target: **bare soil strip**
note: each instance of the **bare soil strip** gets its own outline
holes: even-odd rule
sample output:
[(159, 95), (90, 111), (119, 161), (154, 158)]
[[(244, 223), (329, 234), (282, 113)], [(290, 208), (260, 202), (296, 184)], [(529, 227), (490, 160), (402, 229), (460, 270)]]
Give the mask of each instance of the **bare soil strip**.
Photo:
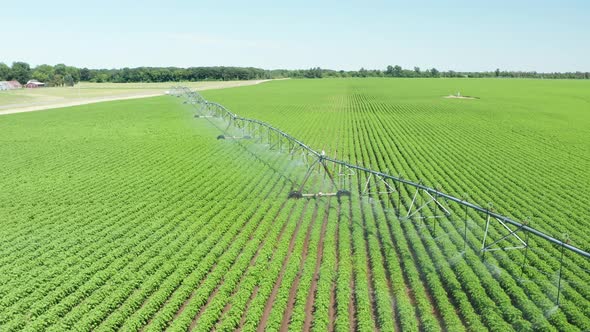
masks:
[[(37, 111), (74, 106), (110, 101), (145, 98), (165, 95), (166, 90), (164, 88), (159, 92), (154, 92), (155, 88), (150, 90), (131, 94), (121, 95), (116, 95), (86, 98), (78, 98), (69, 100), (57, 99), (54, 101), (46, 101), (41, 103), (37, 102), (25, 104), (18, 104), (6, 105), (11, 108), (4, 109), (0, 105), (0, 115)], [(226, 83), (221, 82), (217, 85), (213, 85), (202, 87), (195, 89), (200, 91), (205, 90), (230, 88), (244, 86), (254, 85), (270, 81), (272, 80), (253, 80), (251, 81), (242, 81)]]
[(27, 106), (23, 106), (4, 110), (0, 110), (0, 115), (28, 112), (45, 110), (57, 108), (76, 106), (95, 103), (110, 101), (135, 99), (152, 97), (164, 95), (166, 93), (163, 91), (160, 93), (141, 93), (129, 95), (110, 96), (90, 98), (75, 100), (55, 102), (50, 103), (46, 104)]
[[(311, 233), (314, 226), (317, 220), (318, 209), (317, 202), (314, 207), (314, 211), (312, 215), (312, 221), (309, 226), (305, 237), (303, 250), (302, 257), (301, 261), (299, 265), (299, 271), (294, 280), (290, 290), (287, 305), (284, 312), (282, 321), (280, 331), (288, 331), (288, 325), (292, 316), (295, 302), (295, 299), (306, 259), (309, 252), (309, 245)], [(313, 280), (312, 283), (316, 283)]]
[(363, 231), (364, 245), (364, 251), (366, 263), (367, 278), (367, 282), (369, 294), (370, 313), (372, 319), (375, 323), (375, 328), (380, 331), (378, 316), (377, 305), (375, 297), (375, 284), (373, 276), (372, 266), (368, 240), (367, 224), (365, 215), (362, 209), (363, 202), (361, 198), (361, 215)]
[[(348, 309), (350, 324), (350, 331), (357, 331), (356, 309), (355, 309), (357, 305), (356, 300), (355, 292), (356, 292), (355, 284), (355, 280), (354, 267), (350, 267), (352, 268), (349, 288), (352, 290), (350, 296)], [(351, 250), (348, 254), (352, 257), (354, 257), (354, 240), (352, 236), (352, 226), (353, 228), (352, 222), (353, 222), (351, 217), (349, 217), (349, 223), (348, 225), (350, 237), (350, 246)], [(352, 216), (352, 200), (348, 199), (349, 205), (349, 216)]]
[(291, 256), (295, 245), (295, 241), (299, 232), (300, 227), (303, 221), (309, 202), (308, 200), (305, 204), (300, 217), (297, 224), (292, 236), (289, 244), (288, 253), (283, 262), (280, 274), (266, 303), (263, 315), (257, 329), (258, 332), (262, 332), (265, 330), (267, 323), (269, 317), (284, 276), (287, 264)]
[[(236, 287), (232, 292), (231, 297), (233, 298), (240, 288), (247, 274), (246, 272), (255, 265), (255, 261), (256, 262), (259, 255), (260, 251), (266, 242), (266, 240), (268, 233), (277, 221), (281, 211), (283, 210), (285, 206), (287, 201), (284, 201), (281, 206), (274, 218), (272, 223), (268, 230), (263, 239), (258, 246), (254, 256), (251, 259), (248, 267), (240, 279)], [(221, 314), (219, 317), (218, 322), (222, 320), (222, 318), (231, 308), (231, 300), (228, 301)], [(249, 239), (251, 240), (254, 238), (252, 234)]]
[(244, 325), (246, 321), (246, 314), (248, 311), (253, 300), (257, 295), (259, 290), (259, 286), (257, 284), (254, 289), (246, 304), (246, 306), (243, 313), (236, 331), (242, 331)]
[[(220, 288), (223, 284), (223, 281), (218, 284), (217, 285), (215, 289), (210, 295), (207, 300), (206, 304), (202, 306), (197, 314), (193, 319), (188, 329), (188, 331), (192, 331), (194, 330), (196, 326), (198, 321), (205, 310), (213, 299), (217, 294)], [(176, 319), (182, 312), (178, 311), (174, 319)], [(238, 259), (237, 257), (236, 260)]]
[[(211, 302), (217, 294), (219, 290), (224, 284), (224, 279), (222, 279), (217, 285), (215, 289), (208, 298), (206, 303), (200, 309), (197, 315), (194, 317), (188, 330), (191, 331), (195, 328), (200, 318), (204, 312), (209, 306)], [(282, 203), (281, 207), (277, 213), (274, 217), (270, 227), (266, 230), (264, 234), (264, 239), (268, 235), (279, 216), (281, 210), (285, 207), (286, 201)], [(257, 258), (260, 250), (265, 242), (262, 240), (260, 244), (259, 244), (255, 253), (249, 262), (249, 267), (253, 266), (253, 265)], [(177, 312), (174, 319), (176, 319), (184, 310), (187, 304), (188, 304), (198, 288), (196, 288), (191, 294), (191, 296), (184, 302), (182, 307)], [(251, 233), (249, 237), (249, 241), (253, 239), (254, 235), (258, 230), (261, 223), (258, 223), (255, 228)], [(240, 252), (232, 264), (232, 269), (239, 259), (244, 253), (244, 248), (242, 248)], [(244, 273), (235, 289), (233, 290), (232, 295), (235, 294), (236, 290), (243, 280), (246, 274)], [(230, 302), (225, 306), (229, 311)], [(213, 269), (209, 270), (213, 272)]]
[[(196, 292), (206, 281), (206, 277), (199, 282), (199, 286), (195, 288), (178, 309), (174, 316), (173, 320), (179, 317), (184, 311), (190, 302), (193, 298)], [(170, 293), (164, 304), (160, 308), (157, 313), (153, 314), (148, 321), (148, 323), (141, 329), (142, 331), (149, 326), (154, 318), (157, 314), (161, 310), (168, 304), (170, 300), (178, 289), (182, 285), (184, 281), (177, 285), (177, 286), (172, 293)], [(207, 306), (214, 296), (218, 291), (223, 282), (221, 282), (210, 295), (206, 303), (199, 312), (198, 316), (203, 313), (203, 309)], [(233, 237), (235, 239), (242, 231), (251, 220), (250, 218)], [(212, 273), (217, 268), (218, 264), (216, 261), (210, 269), (209, 269), (208, 273)], [(232, 267), (238, 259), (243, 253), (243, 248), (238, 254), (235, 259)], [(253, 235), (258, 229), (260, 223), (258, 223), (255, 228), (252, 232)], [(225, 251), (220, 255), (218, 259), (224, 257)], [(233, 243), (228, 246), (229, 249), (233, 244)], [(190, 271), (189, 275), (194, 272), (195, 271)], [(195, 323), (196, 318), (192, 321)]]
[[(415, 251), (414, 246), (408, 243), (408, 247), (412, 256), (412, 260), (416, 263), (416, 268), (418, 269), (421, 279), (425, 284), (425, 289), (429, 289), (430, 286), (426, 283), (426, 278), (417, 258)], [(448, 296), (449, 301), (455, 309), (456, 314), (460, 319), (464, 327), (470, 326), (465, 319), (464, 314), (463, 316), (458, 309), (459, 307), (456, 299), (451, 292), (446, 292)], [(441, 327), (445, 328), (440, 312), (438, 312), (437, 307), (435, 302), (433, 300), (432, 305), (438, 320)], [(421, 237), (419, 237), (423, 245), (430, 260), (434, 261), (432, 254), (429, 248)], [(404, 227), (402, 227), (404, 237), (408, 238), (408, 230)], [(438, 275), (441, 281), (445, 280), (438, 269), (436, 269)], [(447, 285), (443, 283), (443, 287), (447, 287)]]
[(321, 230), (320, 239), (318, 246), (316, 260), (316, 264), (311, 286), (308, 295), (305, 308), (305, 317), (303, 329), (305, 331), (310, 331), (312, 323), (313, 317), (313, 312), (314, 304), (319, 276), (320, 267), (323, 260), (323, 256), (324, 244), (326, 232), (331, 199), (326, 206), (326, 212), (325, 212)]
[[(375, 225), (377, 232), (376, 236), (379, 243), (379, 247), (381, 252), (381, 261), (385, 269), (385, 277), (387, 280), (387, 287), (389, 290), (389, 295), (394, 313), (398, 313), (397, 300), (394, 293), (393, 288), (393, 284), (391, 280), (391, 275), (390, 271), (387, 267), (389, 264), (385, 256), (385, 249), (383, 241), (383, 236), (379, 230), (378, 226)], [(396, 315), (395, 320), (395, 331), (401, 331), (400, 319), (399, 315)], [(373, 218), (375, 218), (375, 222), (379, 221), (375, 212), (375, 206), (371, 206), (371, 210), (373, 214)], [(398, 260), (401, 264), (401, 258), (397, 250), (394, 250)], [(420, 331), (420, 322), (417, 317), (416, 319), (418, 322), (418, 328)], [(403, 270), (403, 266), (399, 266)], [(406, 285), (406, 292), (408, 287)], [(406, 282), (404, 279), (404, 285)]]
[[(246, 321), (246, 313), (247, 313), (251, 303), (253, 299), (254, 299), (258, 292), (259, 286), (256, 286), (254, 291), (248, 301), (245, 309), (240, 320), (240, 323), (238, 328), (236, 329), (239, 331), (243, 330), (243, 327)], [(293, 214), (295, 210), (295, 206), (292, 206), (294, 207), (290, 210), (286, 220), (281, 229), (277, 238), (277, 242), (278, 240), (279, 242), (283, 235), (287, 225), (288, 225), (291, 220)], [(268, 261), (270, 261), (274, 260), (276, 252), (276, 247), (270, 260)]]
[(301, 277), (305, 263), (309, 250), (309, 244), (312, 230), (315, 225), (317, 218), (318, 211), (318, 207), (317, 202), (314, 206), (314, 210), (312, 216), (312, 220), (309, 225), (306, 234), (303, 247), (303, 251), (301, 261), (299, 265), (299, 271), (296, 276), (291, 287), (287, 304), (283, 317), (280, 329), (283, 332), (287, 332), (290, 319), (292, 315), (296, 296)]
[[(337, 304), (336, 299), (336, 278), (332, 283), (330, 291), (329, 319), (329, 323), (328, 330), (329, 332), (333, 332), (335, 327), (336, 313)], [(336, 268), (336, 274), (338, 275), (340, 268), (339, 264), (340, 258), (339, 228), (340, 227), (336, 227), (336, 237), (335, 241), (336, 251), (336, 260), (335, 264)], [(339, 203), (337, 208), (338, 220), (338, 226), (341, 221), (341, 204)]]

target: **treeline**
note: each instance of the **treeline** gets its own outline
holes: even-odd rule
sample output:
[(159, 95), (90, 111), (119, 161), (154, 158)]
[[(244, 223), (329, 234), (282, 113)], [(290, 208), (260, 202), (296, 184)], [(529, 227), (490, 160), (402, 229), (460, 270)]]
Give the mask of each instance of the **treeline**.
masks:
[(59, 64), (52, 66), (44, 64), (31, 69), (30, 64), (23, 62), (14, 62), (11, 67), (5, 64), (0, 62), (0, 81), (16, 80), (23, 84), (27, 83), (29, 80), (34, 79), (45, 83), (49, 86), (72, 86), (81, 80), (81, 70), (75, 67)]
[(590, 79), (590, 72), (543, 73), (518, 71), (503, 71), (498, 68), (494, 71), (474, 72), (440, 71), (435, 68), (422, 70), (421, 68), (405, 69), (398, 65), (394, 66), (388, 66), (385, 70), (361, 68), (357, 71), (351, 71), (323, 69), (318, 67), (307, 69), (289, 70), (283, 69), (271, 70), (249, 67), (191, 67), (187, 68), (167, 67), (147, 67), (112, 69), (98, 69), (78, 68), (61, 64), (53, 66), (44, 64), (33, 68), (25, 62), (15, 62), (10, 66), (0, 62), (0, 81), (9, 80), (16, 80), (23, 84), (32, 78), (45, 83), (49, 86), (72, 86), (80, 81), (91, 82), (111, 82), (116, 83), (139, 82), (201, 81), (210, 80), (243, 80), (285, 78), (319, 78), (342, 77), (392, 77), (425, 78), (453, 77), (462, 78), (533, 78), (556, 79)]

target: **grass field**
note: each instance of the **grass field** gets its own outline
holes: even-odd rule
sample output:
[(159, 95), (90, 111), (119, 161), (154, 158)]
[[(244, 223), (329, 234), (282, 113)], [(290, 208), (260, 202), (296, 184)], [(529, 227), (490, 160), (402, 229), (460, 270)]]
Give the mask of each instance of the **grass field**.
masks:
[[(193, 108), (175, 97), (163, 97), (111, 102), (0, 117), (0, 319), (0, 331), (130, 330), (161, 331), (208, 330), (423, 331), (590, 330), (590, 262), (567, 252), (561, 306), (555, 307), (560, 249), (531, 237), (526, 266), (522, 268), (523, 251), (496, 251), (483, 258), (479, 255), (484, 218), (474, 214), (468, 215), (466, 250), (463, 243), (464, 222), (458, 219), (439, 219), (437, 226), (428, 220), (399, 220), (387, 203), (354, 195), (349, 199), (287, 200), (287, 194), (306, 170), (298, 161), (248, 141), (216, 140), (218, 120), (193, 119)], [(340, 80), (290, 80), (234, 89), (203, 91), (205, 98), (222, 103), (237, 114), (267, 121), (332, 156), (435, 186), (483, 206), (492, 201), (495, 210), (521, 220), (530, 216), (532, 226), (557, 237), (568, 232), (574, 245), (590, 250), (590, 231), (587, 225), (590, 176), (590, 97), (585, 93), (590, 86), (583, 81), (344, 79)], [(480, 99), (467, 100), (442, 98), (457, 91)], [(400, 200), (407, 208), (413, 192), (401, 192)], [(437, 213), (430, 207), (420, 212), (427, 217)], [(501, 237), (500, 228), (493, 227), (490, 236)]]

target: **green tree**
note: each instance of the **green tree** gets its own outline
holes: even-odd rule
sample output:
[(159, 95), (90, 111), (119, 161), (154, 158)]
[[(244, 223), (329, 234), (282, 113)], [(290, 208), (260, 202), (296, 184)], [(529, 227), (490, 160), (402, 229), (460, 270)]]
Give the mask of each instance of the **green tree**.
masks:
[(49, 84), (52, 86), (63, 86), (64, 84), (64, 79), (62, 75), (56, 74), (55, 74)]
[(10, 80), (11, 71), (10, 67), (4, 63), (0, 62), (0, 81)]
[(385, 71), (386, 76), (390, 76), (390, 77), (394, 76), (394, 67), (390, 65), (388, 65), (386, 69), (386, 73)]
[(91, 80), (92, 79), (91, 72), (88, 68), (82, 68), (80, 71), (80, 80), (86, 82)]
[(495, 75), (496, 77), (500, 77), (500, 70), (498, 67), (495, 71)]
[(56, 75), (61, 75), (62, 77), (66, 75), (67, 73), (67, 68), (65, 64), (58, 64), (54, 66), (54, 70)]
[(319, 67), (318, 67), (314, 69), (314, 73), (316, 78), (322, 78), (323, 76), (323, 72), (321, 68)]
[(22, 62), (13, 62), (11, 70), (11, 76), (14, 80), (15, 79), (21, 83), (21, 84), (25, 84), (30, 80), (31, 76), (31, 69), (28, 63)]
[(66, 76), (69, 75), (72, 77), (74, 83), (78, 83), (80, 80), (81, 73), (80, 75), (80, 69), (77, 68), (72, 66), (67, 66), (66, 69)]
[(435, 68), (432, 68), (430, 71), (431, 76), (434, 77), (439, 77), (440, 75), (439, 71)]
[(396, 77), (402, 77), (402, 75), (403, 71), (401, 66), (397, 65), (393, 67), (393, 76)]
[(106, 73), (99, 73), (95, 76), (94, 81), (98, 83), (108, 82), (109, 79), (109, 75)]
[(33, 79), (36, 79), (42, 82), (46, 82), (48, 83), (53, 80), (54, 73), (54, 69), (52, 66), (44, 64), (45, 65), (40, 65), (36, 67), (33, 71), (32, 76)]
[(66, 74), (66, 76), (64, 78), (64, 84), (67, 86), (74, 86), (74, 79), (71, 74)]
[(421, 76), (421, 69), (419, 67), (415, 66), (414, 69), (415, 74), (416, 72), (416, 76)]

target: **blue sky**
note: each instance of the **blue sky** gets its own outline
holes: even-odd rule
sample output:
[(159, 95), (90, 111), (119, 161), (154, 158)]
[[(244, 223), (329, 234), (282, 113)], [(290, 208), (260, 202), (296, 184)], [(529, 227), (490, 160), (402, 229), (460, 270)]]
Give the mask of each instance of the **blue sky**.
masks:
[(356, 70), (362, 67), (383, 69), (389, 64), (402, 66), (464, 71), (504, 69), (547, 71), (590, 71), (590, 1), (536, 1), (522, 0), (502, 1), (307, 1), (195, 1), (161, 0), (129, 1), (125, 0), (79, 1), (52, 0), (48, 1), (6, 1), (2, 6), (4, 32), (0, 40), (0, 62), (26, 61), (33, 65), (62, 63), (88, 68), (111, 68), (149, 66), (251, 66), (265, 68), (306, 68), (318, 66), (333, 69)]

